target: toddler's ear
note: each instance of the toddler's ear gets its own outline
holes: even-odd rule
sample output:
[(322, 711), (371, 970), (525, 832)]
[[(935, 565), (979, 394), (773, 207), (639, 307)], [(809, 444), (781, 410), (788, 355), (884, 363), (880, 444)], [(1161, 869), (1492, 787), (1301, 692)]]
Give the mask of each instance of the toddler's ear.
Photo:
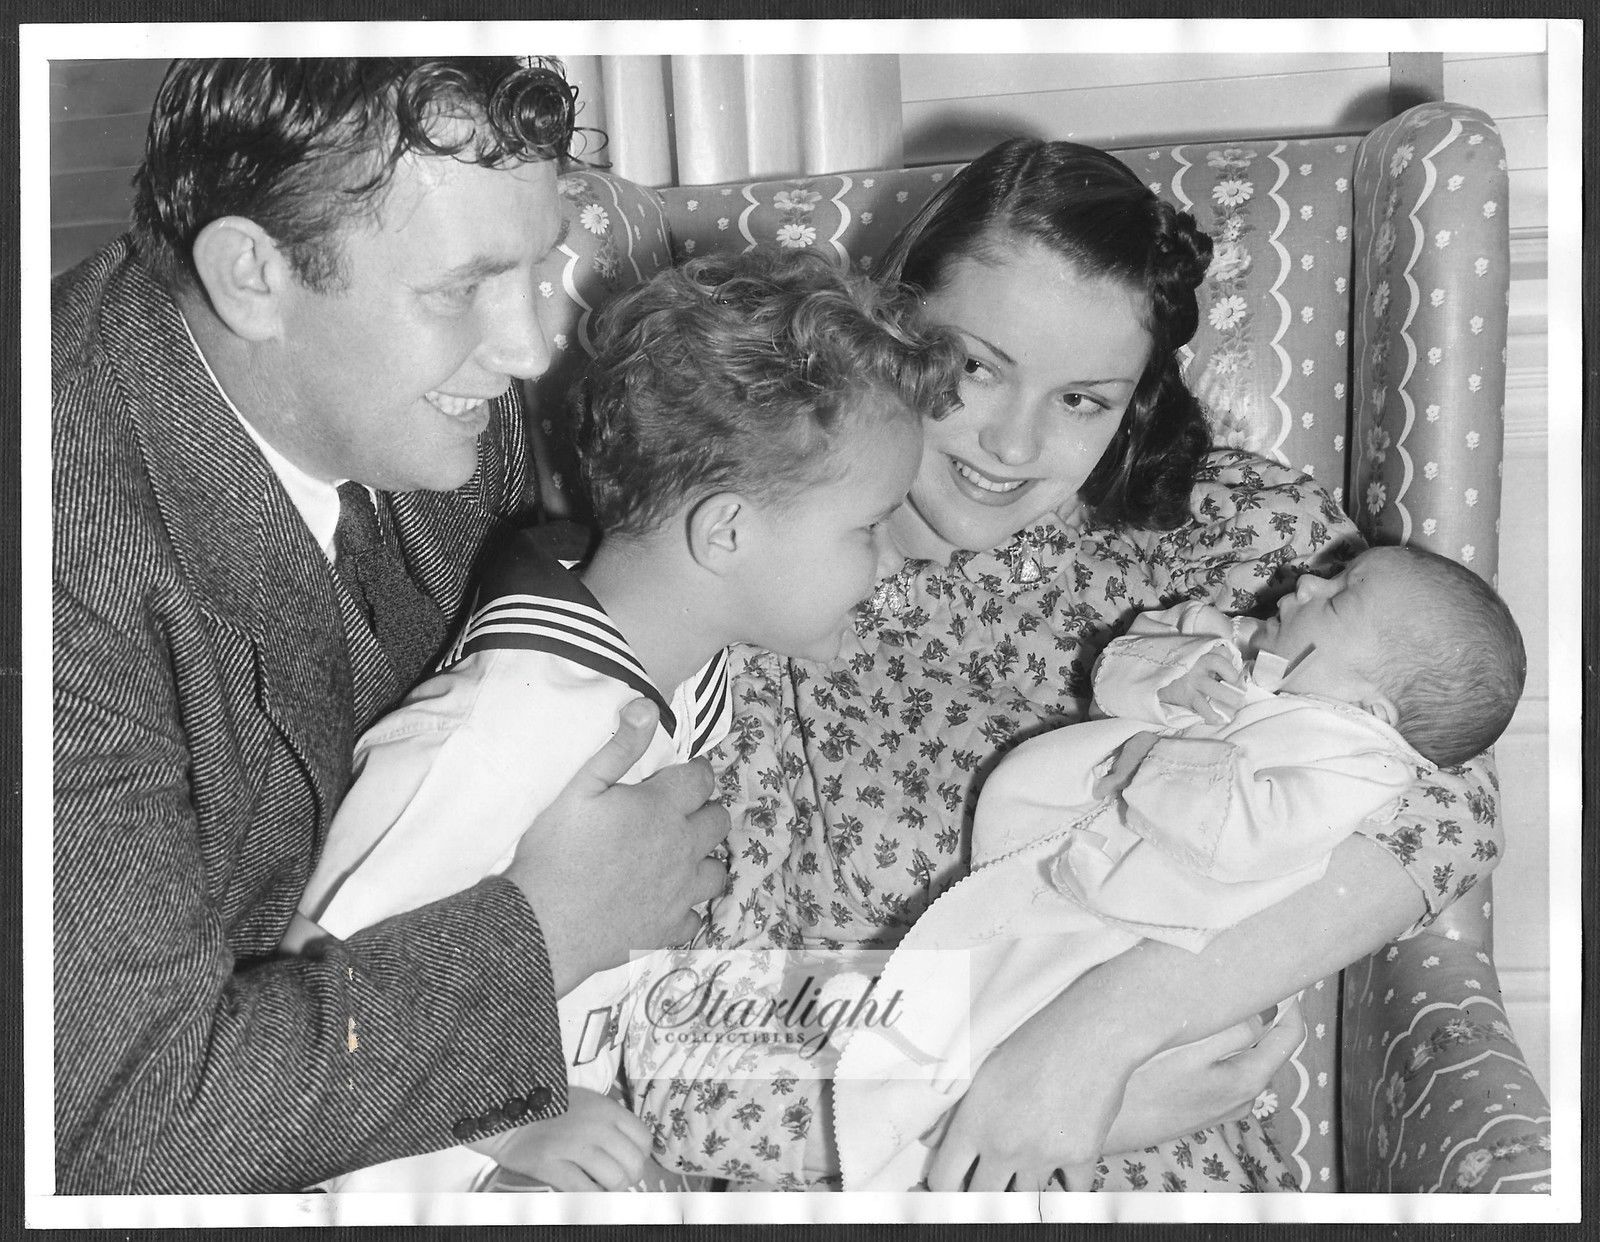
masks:
[(744, 541), (744, 526), (748, 519), (749, 507), (741, 497), (732, 493), (718, 493), (697, 503), (688, 515), (686, 535), (690, 554), (697, 564), (715, 573), (726, 572)]

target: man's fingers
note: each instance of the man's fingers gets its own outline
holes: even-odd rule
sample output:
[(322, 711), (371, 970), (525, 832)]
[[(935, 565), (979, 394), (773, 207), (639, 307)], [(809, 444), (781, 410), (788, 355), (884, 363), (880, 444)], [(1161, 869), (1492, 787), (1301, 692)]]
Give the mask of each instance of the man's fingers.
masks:
[(617, 783), (644, 754), (653, 736), (658, 719), (657, 711), (647, 699), (638, 698), (623, 706), (615, 733), (580, 769), (568, 786), (587, 785), (589, 792), (596, 793)]
[(664, 768), (643, 780), (639, 785), (655, 796), (661, 798), (677, 813), (695, 822), (696, 831), (708, 835), (715, 827), (720, 826), (720, 834), (708, 840), (707, 847), (726, 836), (730, 820), (725, 808), (709, 801), (715, 791), (715, 781), (708, 760), (701, 758)]
[[(700, 853), (708, 852), (726, 839), (731, 831), (731, 818), (727, 808), (718, 802), (707, 802), (702, 798), (702, 804), (688, 817), (692, 836), (701, 847)], [(707, 770), (709, 782), (709, 767)]]
[(700, 905), (713, 900), (722, 894), (726, 886), (727, 874), (727, 865), (720, 860), (708, 857), (701, 859), (697, 865), (691, 904)]

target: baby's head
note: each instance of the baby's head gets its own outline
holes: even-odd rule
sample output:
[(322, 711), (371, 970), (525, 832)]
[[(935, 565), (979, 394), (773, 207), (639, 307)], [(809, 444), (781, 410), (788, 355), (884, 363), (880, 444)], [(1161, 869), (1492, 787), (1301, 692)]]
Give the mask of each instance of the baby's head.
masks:
[(1283, 687), (1349, 702), (1388, 720), (1420, 754), (1440, 765), (1459, 764), (1488, 748), (1506, 728), (1522, 691), (1527, 663), (1521, 635), (1503, 600), (1478, 576), (1450, 559), (1417, 548), (1385, 546), (1365, 550), (1334, 577), (1301, 576), (1294, 592), (1280, 600), (1277, 617), (1265, 622), (1253, 642), (1254, 650), (1275, 653), (1291, 666)]
[(715, 575), (734, 620), (733, 637), (787, 654), (833, 659), (855, 604), (900, 563), (879, 524), (903, 499), (920, 464), (922, 416), (939, 416), (953, 403), (965, 353), (941, 330), (916, 327), (914, 297), (896, 285), (882, 286), (840, 268), (818, 253), (760, 250), (704, 257), (665, 271), (618, 298), (602, 312), (594, 359), (576, 393), (579, 453), (592, 512), (607, 541), (687, 537), (693, 557)]

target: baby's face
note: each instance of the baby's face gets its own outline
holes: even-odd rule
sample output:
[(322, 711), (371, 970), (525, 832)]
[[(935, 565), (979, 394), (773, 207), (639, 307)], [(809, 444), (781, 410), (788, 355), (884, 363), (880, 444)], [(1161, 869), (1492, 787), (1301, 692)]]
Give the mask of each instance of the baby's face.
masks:
[(1401, 620), (1396, 610), (1405, 607), (1405, 552), (1394, 548), (1373, 548), (1358, 556), (1333, 578), (1302, 574), (1294, 592), (1281, 598), (1276, 617), (1265, 622), (1254, 640), (1257, 652), (1268, 651), (1284, 659), (1291, 668), (1284, 688), (1348, 702), (1360, 702), (1388, 653), (1382, 638), (1386, 628)]

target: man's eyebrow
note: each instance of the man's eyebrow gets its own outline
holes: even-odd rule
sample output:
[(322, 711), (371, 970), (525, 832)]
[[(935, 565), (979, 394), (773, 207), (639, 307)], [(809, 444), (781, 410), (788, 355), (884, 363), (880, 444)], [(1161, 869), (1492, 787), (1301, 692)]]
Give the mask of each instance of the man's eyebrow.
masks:
[(443, 287), (454, 284), (475, 282), (499, 275), (516, 267), (518, 263), (513, 259), (490, 256), (478, 256), (444, 270), (431, 283), (431, 287)]
[[(476, 256), (442, 272), (433, 283), (433, 287), (441, 287), (461, 283), (470, 283), (490, 278), (514, 269), (519, 263), (514, 257)], [(563, 215), (557, 236), (545, 253), (547, 254), (565, 242), (571, 226), (571, 220)]]

